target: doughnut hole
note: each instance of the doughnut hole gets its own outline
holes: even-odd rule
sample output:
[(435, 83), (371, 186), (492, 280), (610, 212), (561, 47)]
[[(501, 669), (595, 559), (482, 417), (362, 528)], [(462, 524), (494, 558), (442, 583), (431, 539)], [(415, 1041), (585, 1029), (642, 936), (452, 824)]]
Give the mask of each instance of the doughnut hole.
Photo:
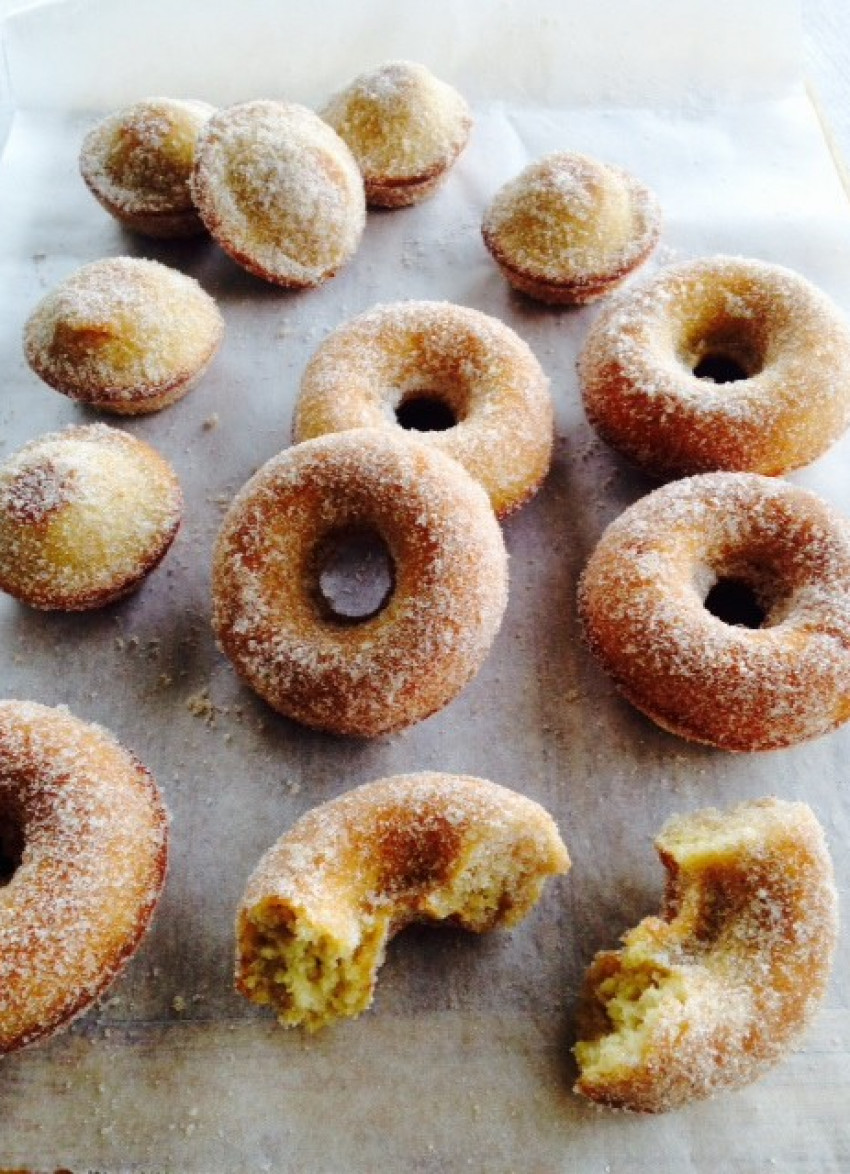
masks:
[(715, 618), (726, 625), (753, 630), (775, 626), (785, 617), (791, 593), (782, 577), (780, 569), (764, 563), (728, 559), (719, 561), (709, 569), (701, 589), (703, 606)]
[(395, 411), (396, 420), (400, 427), (406, 430), (421, 432), (447, 431), (458, 423), (458, 415), (454, 407), (437, 391), (422, 390), (410, 393), (403, 397)]
[(694, 313), (681, 323), (676, 348), (678, 360), (697, 379), (716, 384), (734, 383), (755, 377), (765, 368), (767, 347), (763, 315), (761, 309), (733, 291), (721, 289), (705, 297)]
[(25, 831), (21, 813), (15, 810), (11, 804), (0, 796), (0, 889), (10, 883), (21, 864), (25, 845)]
[(377, 530), (366, 526), (352, 526), (333, 530), (320, 541), (314, 551), (309, 572), (311, 579), (310, 592), (324, 618), (332, 622), (343, 624), (357, 624), (372, 619), (383, 611), (395, 590), (395, 564), (386, 542)]

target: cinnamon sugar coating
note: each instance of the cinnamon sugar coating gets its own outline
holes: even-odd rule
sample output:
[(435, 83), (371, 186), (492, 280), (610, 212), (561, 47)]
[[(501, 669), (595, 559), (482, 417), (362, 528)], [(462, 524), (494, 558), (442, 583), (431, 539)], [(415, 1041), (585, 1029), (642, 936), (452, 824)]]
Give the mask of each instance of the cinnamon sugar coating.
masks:
[(174, 470), (153, 448), (132, 436), (100, 423), (42, 435), (0, 464), (0, 588), (33, 607), (50, 610), (87, 610), (108, 604), (134, 590), (166, 554), (176, 535), (182, 515), (183, 498)]
[[(579, 587), (579, 607), (588, 644), (624, 696), (660, 726), (680, 736), (728, 750), (766, 750), (791, 745), (823, 734), (850, 719), (850, 526), (828, 504), (806, 489), (755, 474), (713, 473), (674, 482), (641, 499), (606, 529), (585, 570)], [(760, 627), (740, 626), (717, 617), (705, 606), (710, 592), (721, 583), (748, 594), (760, 614)]]
[(83, 267), (43, 298), (25, 324), (24, 353), (34, 372), (56, 390), (78, 401), (115, 414), (131, 415), (155, 412), (181, 398), (201, 377), (222, 342), (224, 321), (213, 299), (193, 279), (156, 261), (121, 257), (94, 262)]
[(265, 280), (291, 288), (314, 287), (333, 277), (355, 253), (365, 225), (365, 198), (362, 178), (349, 148), (327, 123), (303, 106), (273, 101), (251, 101), (221, 111), (206, 124), (200, 136), (191, 190), (202, 219), (219, 244), (238, 264)]
[(806, 279), (786, 268), (746, 258), (718, 256), (684, 263), (662, 271), (642, 286), (624, 293), (592, 326), (580, 358), (580, 373), (585, 409), (591, 423), (608, 443), (649, 474), (666, 478), (718, 470), (781, 474), (816, 459), (850, 423), (850, 329), (838, 308)]
[(104, 730), (76, 719), (63, 708), (54, 709), (28, 702), (0, 701), (0, 848), (18, 864), (11, 876), (0, 877), (0, 1055), (47, 1037), (86, 1009), (113, 980), (135, 951), (153, 915), (164, 880), (167, 862), (168, 816), (156, 784), (145, 768)]
[(105, 118), (86, 135), (81, 148), (80, 163), (81, 174), (92, 193), (106, 210), (128, 229), (153, 237), (166, 238), (196, 235), (206, 231), (193, 205), (190, 189), (197, 137), (202, 126), (215, 112), (215, 108), (205, 102), (156, 97), (142, 100)]
[[(293, 447), (267, 462), (239, 493), (227, 513), (216, 544), (213, 569), (213, 623), (221, 646), (243, 679), (276, 709), (305, 724), (333, 732), (370, 737), (406, 727), (445, 706), (477, 672), (500, 626), (507, 596), (507, 559), (501, 532), (483, 489), (455, 461), (423, 443), (375, 429), (358, 429), (321, 437)], [(318, 595), (320, 553), (330, 540), (360, 530), (374, 532), (385, 543), (393, 569), (393, 589), (378, 613), (350, 624), (327, 612)]]
[(361, 74), (331, 99), (321, 114), (349, 146), (363, 175), (368, 205), (393, 208), (417, 203), (433, 194), (442, 183), (467, 142), (473, 120), (466, 102), (456, 90), (434, 76), (425, 66), (407, 61), (390, 61)]
[(626, 170), (577, 153), (553, 152), (530, 164), (496, 193), (481, 222), (484, 242), (512, 286), (535, 299), (554, 304), (584, 304), (609, 294), (645, 261), (657, 243), (660, 230), (660, 209), (654, 194)]
[(668, 877), (661, 917), (648, 917), (625, 935), (620, 950), (599, 952), (587, 972), (575, 1051), (581, 1071), (575, 1091), (605, 1105), (641, 1112), (663, 1112), (756, 1080), (798, 1042), (825, 994), (837, 935), (838, 911), (832, 864), (821, 827), (808, 805), (770, 798), (741, 804), (725, 813), (710, 809), (668, 821), (655, 843)]
[(527, 345), (501, 321), (471, 309), (446, 303), (410, 301), (376, 307), (337, 329), (325, 340), (306, 368), (295, 410), (294, 439), (299, 442), (325, 433), (359, 427), (400, 428), (395, 414), (406, 405), (424, 400), (447, 409), (455, 423), (444, 430), (417, 433), (418, 438), (459, 461), (485, 487), (497, 516), (504, 517), (525, 503), (536, 491), (548, 471), (552, 447), (553, 413), (547, 378)]
[(248, 883), (237, 914), (236, 988), (253, 1002), (272, 1006), (283, 1026), (302, 1025), (312, 1032), (339, 1018), (357, 1016), (371, 1005), (377, 973), (389, 938), (412, 922), (449, 922), (476, 933), (517, 924), (537, 902), (546, 878), (567, 872), (571, 863), (553, 820), (539, 804), (502, 786), (466, 776), (423, 773), (386, 778), (357, 788), (308, 812), (265, 854)]

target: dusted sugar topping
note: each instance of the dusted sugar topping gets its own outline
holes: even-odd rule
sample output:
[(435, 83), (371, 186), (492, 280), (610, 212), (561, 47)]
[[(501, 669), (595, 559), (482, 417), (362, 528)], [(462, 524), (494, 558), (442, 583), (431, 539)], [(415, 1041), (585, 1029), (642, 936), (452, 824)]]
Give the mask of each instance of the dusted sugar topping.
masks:
[[(213, 575), (213, 621), (220, 643), (244, 679), (275, 708), (303, 723), (336, 732), (373, 736), (419, 721), (449, 702), (478, 670), (500, 625), (507, 598), (507, 558), (501, 532), (484, 491), (457, 462), (423, 443), (376, 429), (357, 429), (321, 437), (295, 446), (267, 462), (236, 497), (225, 518), (215, 547)], [(317, 601), (318, 559), (327, 541), (365, 528), (385, 542), (393, 568), (393, 590), (379, 613), (351, 625), (329, 616)]]
[(331, 277), (353, 256), (365, 225), (365, 201), (362, 179), (348, 147), (326, 123), (302, 106), (270, 101), (254, 101), (223, 110), (209, 121), (200, 136), (197, 163), (193, 181), (193, 195), (204, 222), (219, 244), (238, 262), (262, 278), (290, 286), (313, 286)]
[(721, 469), (779, 474), (812, 461), (841, 434), (850, 420), (850, 329), (835, 303), (802, 276), (784, 267), (742, 257), (718, 256), (691, 261), (665, 269), (643, 285), (620, 295), (591, 328), (579, 364), (586, 412), (603, 438), (648, 472), (667, 477)]
[(534, 905), (548, 876), (566, 873), (571, 863), (552, 818), (534, 801), (496, 784), (465, 776), (424, 773), (383, 779), (357, 788), (307, 813), (265, 855), (249, 881), (237, 915), (237, 988), (252, 1001), (273, 1006), (282, 1025), (302, 1024), (313, 1031), (342, 1016), (356, 1016), (370, 1005), (387, 939), (412, 921), (449, 921), (476, 932), (515, 925)]
[(167, 855), (167, 814), (155, 782), (143, 766), (102, 729), (75, 719), (64, 708), (53, 709), (30, 702), (4, 701), (0, 703), (0, 841), (16, 845), (17, 865), (10, 877), (0, 878), (0, 1054), (45, 1037), (85, 1009), (115, 977), (135, 949), (152, 916), (164, 879)]
[(98, 424), (44, 435), (31, 442), (0, 465), (0, 587), (33, 606), (74, 610), (102, 605), (132, 589), (161, 559), (175, 537), (182, 513), (182, 494), (174, 471), (151, 447), (123, 432)]
[(347, 87), (331, 99), (321, 115), (349, 145), (364, 177), (369, 195), (369, 185), (400, 184), (421, 182), (448, 168), (465, 146), (471, 125), (471, 116), (466, 102), (456, 90), (438, 79), (425, 66), (405, 61), (391, 61), (361, 74)]
[(837, 936), (838, 906), (832, 865), (822, 829), (807, 804), (767, 799), (742, 804), (724, 813), (711, 809), (669, 820), (655, 843), (668, 875), (662, 917), (649, 917), (624, 936), (622, 949), (599, 953), (587, 973), (575, 1052), (581, 1072), (575, 1091), (602, 1103), (641, 1112), (661, 1112), (754, 1081), (797, 1043), (825, 994)]
[(443, 430), (415, 433), (416, 437), (459, 461), (485, 487), (500, 518), (520, 506), (534, 493), (548, 470), (553, 433), (552, 410), (547, 378), (526, 343), (501, 321), (468, 308), (441, 302), (412, 301), (378, 306), (337, 329), (321, 346), (305, 371), (295, 412), (294, 437), (298, 442), (327, 433), (358, 427), (402, 428), (404, 408), (420, 403), (444, 410), (453, 424)]
[(38, 375), (52, 387), (77, 400), (103, 408), (126, 412), (154, 410), (164, 399), (182, 393), (203, 372), (219, 345), (223, 334), (223, 320), (216, 305), (195, 280), (154, 261), (121, 257), (87, 264), (46, 296), (38, 305), (25, 325), (24, 344), (27, 360)]
[(89, 132), (83, 142), (80, 158), (81, 171), (86, 182), (99, 199), (118, 214), (171, 213), (193, 210), (190, 183), (198, 134), (202, 126), (215, 112), (215, 108), (205, 102), (164, 98), (148, 98), (108, 116)]
[[(638, 501), (604, 532), (579, 584), (579, 603), (589, 644), (628, 700), (661, 725), (679, 735), (732, 750), (767, 749), (790, 745), (826, 732), (850, 718), (850, 525), (827, 504), (808, 490), (753, 474), (714, 473), (674, 482)], [(710, 611), (712, 590), (720, 586), (750, 596), (759, 612), (758, 627), (725, 621)]]

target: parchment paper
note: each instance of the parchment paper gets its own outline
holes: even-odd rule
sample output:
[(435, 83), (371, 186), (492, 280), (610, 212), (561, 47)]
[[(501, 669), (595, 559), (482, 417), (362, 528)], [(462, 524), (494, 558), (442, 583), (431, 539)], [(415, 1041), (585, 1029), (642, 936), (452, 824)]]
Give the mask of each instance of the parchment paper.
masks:
[[(479, 240), (480, 214), (499, 185), (542, 151), (567, 146), (628, 167), (657, 190), (666, 214), (662, 246), (646, 272), (675, 259), (720, 251), (752, 255), (798, 268), (850, 310), (850, 211), (795, 69), (796, 8), (792, 3), (670, 2), (654, 9), (675, 14), (664, 28), (639, 4), (513, 4), (249, 4), (235, 26), (228, 5), (121, 3), (60, 4), (12, 20), (6, 51), (19, 105), (0, 165), (0, 455), (44, 431), (95, 417), (44, 387), (25, 365), (19, 341), (24, 320), (43, 293), (86, 261), (122, 253), (153, 257), (192, 273), (220, 301), (228, 327), (223, 349), (201, 386), (162, 415), (118, 424), (155, 444), (177, 467), (188, 503), (184, 530), (165, 563), (132, 600), (85, 616), (44, 615), (0, 599), (1, 693), (59, 705), (110, 728), (155, 771), (174, 815), (172, 868), (159, 916), (141, 951), (104, 1001), (63, 1036), (0, 1062), (0, 1165), (114, 1171), (583, 1171), (846, 1171), (850, 1166), (850, 1026), (847, 934), (842, 937), (829, 998), (800, 1051), (754, 1087), (657, 1119), (594, 1111), (571, 1094), (574, 997), (592, 954), (657, 906), (663, 876), (650, 842), (667, 815), (768, 794), (807, 799), (827, 828), (843, 896), (848, 892), (850, 729), (782, 753), (734, 757), (668, 737), (617, 698), (580, 643), (573, 603), (577, 576), (606, 523), (651, 487), (593, 437), (581, 410), (573, 364), (595, 310), (548, 310), (510, 293)], [(224, 507), (255, 467), (288, 444), (293, 401), (306, 360), (332, 327), (377, 302), (414, 297), (446, 298), (500, 316), (529, 342), (553, 381), (558, 437), (553, 471), (538, 498), (504, 527), (511, 558), (511, 597), (504, 626), (480, 675), (448, 709), (399, 736), (365, 743), (311, 733), (277, 716), (239, 685), (209, 634), (209, 553)], [(264, 95), (316, 101), (362, 67), (396, 53), (423, 60), (477, 97), (475, 134), (444, 190), (412, 210), (372, 214), (354, 262), (324, 289), (292, 295), (250, 278), (208, 241), (162, 245), (122, 233), (91, 199), (76, 171), (80, 139), (98, 111), (155, 91), (225, 100)], [(409, 930), (391, 946), (371, 1012), (313, 1038), (282, 1030), (231, 992), (232, 914), (246, 878), (264, 849), (302, 812), (358, 783), (402, 771), (431, 768), (477, 774), (525, 791), (554, 812), (574, 861), (573, 873), (549, 887), (538, 909), (516, 932), (475, 939), (452, 931)], [(795, 478), (850, 512), (849, 438)]]

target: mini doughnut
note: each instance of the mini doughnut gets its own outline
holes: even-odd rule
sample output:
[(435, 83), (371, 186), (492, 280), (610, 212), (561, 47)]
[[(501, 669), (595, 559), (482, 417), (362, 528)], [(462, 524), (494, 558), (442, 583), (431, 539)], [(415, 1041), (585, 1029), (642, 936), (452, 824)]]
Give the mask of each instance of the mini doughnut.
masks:
[(181, 398), (200, 379), (220, 345), (225, 324), (216, 305), (195, 280), (154, 261), (121, 257), (89, 263), (53, 290), (38, 305), (25, 325), (24, 348), (28, 364), (49, 386), (73, 399), (98, 409), (126, 416), (157, 411)]
[(252, 101), (220, 111), (207, 123), (200, 135), (191, 191), (202, 219), (221, 247), (240, 265), (262, 279), (290, 288), (314, 287), (334, 276), (356, 252), (365, 224), (365, 198), (362, 178), (349, 148), (325, 122), (302, 106), (271, 101)]
[(166, 238), (196, 235), (205, 231), (192, 201), (190, 183), (195, 157), (195, 146), (200, 129), (216, 109), (202, 101), (151, 97), (112, 114), (97, 124), (85, 137), (80, 154), (80, 171), (87, 186), (106, 211), (128, 229), (153, 237)]
[(482, 229), (485, 244), (512, 286), (531, 297), (552, 304), (586, 304), (607, 295), (644, 263), (657, 243), (660, 230), (660, 209), (654, 194), (624, 169), (576, 153), (554, 152), (535, 161), (499, 190), (484, 215)]
[(826, 991), (837, 934), (838, 912), (832, 865), (821, 827), (807, 804), (768, 799), (742, 804), (725, 813), (710, 809), (668, 821), (655, 843), (668, 877), (662, 916), (647, 918), (624, 936), (622, 949), (598, 953), (586, 975), (575, 1054), (581, 1071), (575, 1091), (605, 1105), (642, 1112), (662, 1112), (754, 1081), (796, 1045)]
[(154, 449), (132, 436), (98, 423), (40, 436), (0, 464), (0, 589), (35, 608), (75, 611), (101, 607), (132, 592), (165, 556), (177, 533), (182, 515), (182, 494), (174, 470)]
[(479, 779), (430, 772), (383, 779), (357, 788), (307, 813), (265, 854), (248, 883), (237, 914), (236, 990), (255, 1003), (272, 1006), (283, 1026), (303, 1025), (312, 1032), (341, 1017), (356, 1017), (370, 1006), (388, 939), (412, 922), (448, 922), (477, 933), (517, 924), (535, 905), (547, 877), (567, 873), (571, 863), (553, 820), (539, 804), (504, 787)]
[(157, 786), (148, 771), (104, 730), (74, 718), (66, 711), (28, 702), (4, 701), (0, 703), (0, 1055), (47, 1037), (86, 1009), (112, 982), (136, 950), (154, 912), (166, 873), (168, 816)]
[(420, 438), (458, 460), (484, 487), (499, 518), (518, 508), (535, 493), (549, 469), (553, 434), (553, 410), (546, 376), (528, 346), (505, 323), (476, 311), (448, 303), (411, 301), (375, 307), (334, 331), (314, 355), (304, 375), (295, 412), (294, 435), (296, 442), (355, 427), (403, 428), (407, 413), (412, 417), (411, 430), (427, 429), (435, 423), (442, 427), (422, 433)]
[(837, 307), (803, 277), (785, 268), (748, 259), (720, 256), (681, 264), (662, 271), (642, 287), (625, 293), (591, 327), (579, 364), (585, 409), (591, 423), (609, 444), (650, 475), (667, 478), (718, 470), (781, 474), (815, 460), (850, 423), (850, 331)]
[(640, 500), (607, 527), (579, 583), (579, 607), (589, 645), (624, 696), (659, 725), (680, 736), (728, 750), (753, 751), (788, 746), (825, 733), (850, 718), (850, 526), (811, 491), (754, 474), (713, 473), (674, 482)]
[(363, 175), (368, 205), (391, 208), (415, 204), (432, 195), (442, 183), (467, 142), (472, 123), (470, 112), (465, 100), (455, 89), (435, 77), (424, 65), (404, 61), (391, 61), (358, 75), (351, 84), (331, 99), (321, 115), (350, 147)]
[[(220, 643), (241, 677), (275, 709), (304, 724), (337, 733), (371, 737), (397, 730), (427, 717), (447, 704), (477, 672), (501, 623), (507, 596), (507, 564), (502, 534), (483, 491), (453, 459), (419, 442), (376, 429), (359, 429), (322, 437), (291, 448), (266, 463), (238, 494), (224, 520), (215, 548), (213, 572), (213, 623)], [(373, 613), (353, 622), (329, 611), (319, 586), (326, 553), (340, 539), (357, 532), (373, 533), (385, 546), (393, 570), (390, 593)]]

